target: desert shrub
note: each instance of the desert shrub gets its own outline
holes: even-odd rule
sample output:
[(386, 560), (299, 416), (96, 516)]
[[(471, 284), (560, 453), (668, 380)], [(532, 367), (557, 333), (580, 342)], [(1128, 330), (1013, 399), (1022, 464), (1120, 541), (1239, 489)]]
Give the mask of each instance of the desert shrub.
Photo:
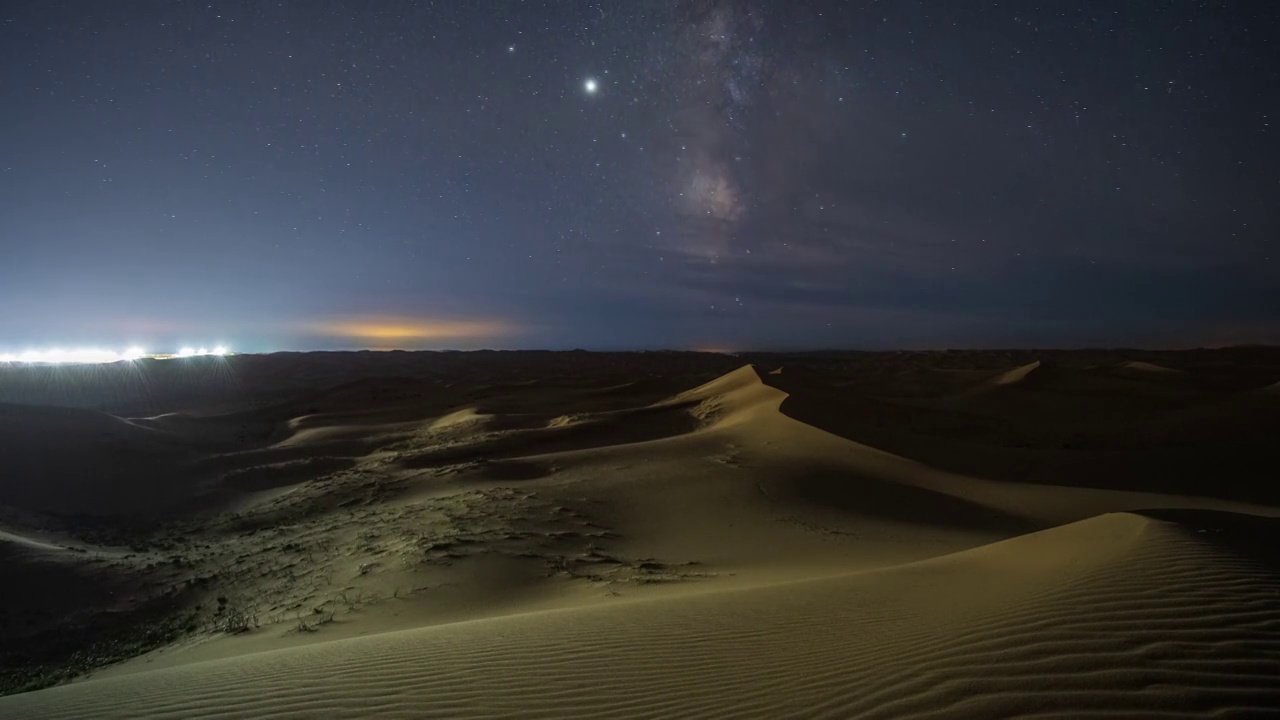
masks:
[(216, 623), (216, 629), (227, 634), (240, 634), (259, 627), (259, 621), (256, 613), (237, 606), (222, 608)]

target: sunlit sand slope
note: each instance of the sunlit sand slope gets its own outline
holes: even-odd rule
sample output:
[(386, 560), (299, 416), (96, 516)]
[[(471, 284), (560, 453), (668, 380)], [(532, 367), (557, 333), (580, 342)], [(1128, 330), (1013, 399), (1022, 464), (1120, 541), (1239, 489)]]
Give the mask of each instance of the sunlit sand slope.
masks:
[(1267, 715), (1280, 705), (1280, 585), (1255, 557), (1229, 548), (1275, 535), (1271, 521), (1192, 511), (1172, 522), (1131, 514), (1108, 515), (931, 560), (884, 570), (770, 586), (522, 615), (363, 637), (86, 682), (0, 699), (0, 716), (25, 718), (448, 717), (1002, 717)]

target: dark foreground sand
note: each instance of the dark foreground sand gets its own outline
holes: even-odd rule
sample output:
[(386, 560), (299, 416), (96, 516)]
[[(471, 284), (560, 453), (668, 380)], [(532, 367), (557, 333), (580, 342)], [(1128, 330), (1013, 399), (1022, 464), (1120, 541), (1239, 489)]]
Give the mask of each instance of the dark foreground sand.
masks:
[(1280, 488), (1274, 480), (1280, 449), (1280, 351), (1256, 348), (1172, 353), (1089, 351), (728, 355), (679, 353), (336, 353), (204, 358), (91, 368), (0, 367), (0, 687), (0, 717), (885, 717), (1275, 716), (1280, 707)]

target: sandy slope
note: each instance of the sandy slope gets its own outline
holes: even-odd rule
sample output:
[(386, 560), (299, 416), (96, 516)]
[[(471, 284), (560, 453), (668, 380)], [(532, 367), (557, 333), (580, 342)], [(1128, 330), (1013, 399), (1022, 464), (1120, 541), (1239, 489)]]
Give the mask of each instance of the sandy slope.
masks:
[(1219, 711), (1266, 713), (1280, 706), (1280, 611), (1274, 597), (1280, 585), (1253, 563), (1217, 549), (1186, 526), (1125, 514), (1112, 514), (957, 554), (890, 569), (765, 587), (504, 617), (351, 639), (76, 684), (6, 699), (0, 708), (23, 717), (214, 717), (343, 715), (393, 717), (666, 717), (670, 716), (947, 717), (1130, 715), (1196, 716)]
[[(191, 639), (69, 685), (0, 699), (0, 717), (206, 717), (709, 716), (950, 717), (1258, 713), (1280, 710), (1280, 584), (1275, 573), (1276, 510), (1266, 505), (1138, 490), (1006, 482), (948, 472), (838, 436), (786, 415), (789, 395), (744, 366), (700, 387), (646, 402), (661, 387), (607, 383), (587, 392), (537, 383), (501, 386), (489, 394), (403, 384), (352, 387), (263, 411), (248, 424), (267, 431), (241, 451), (206, 453), (192, 461), (208, 476), (191, 491), (231, 513), (181, 521), (198, 542), (184, 549), (187, 566), (165, 571), (171, 584), (193, 574), (219, 584), (199, 598), (220, 593), (274, 621), (243, 635)], [(987, 412), (1009, 412), (1026, 398), (1006, 395), (1063, 381), (1058, 370), (1025, 363), (995, 376), (980, 373), (955, 402)], [(0, 562), (53, 563), (67, 540), (12, 530), (0, 538)], [(798, 414), (830, 426), (852, 407), (807, 399)], [(176, 434), (194, 421), (169, 419), (137, 427)], [(294, 626), (321, 617), (334, 620), (301, 633)], [(790, 368), (773, 382), (806, 382)]]

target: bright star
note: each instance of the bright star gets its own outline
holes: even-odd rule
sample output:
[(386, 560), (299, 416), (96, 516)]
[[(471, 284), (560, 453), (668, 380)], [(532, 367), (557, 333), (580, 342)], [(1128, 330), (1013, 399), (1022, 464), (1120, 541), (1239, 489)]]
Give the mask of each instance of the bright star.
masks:
[(587, 78), (584, 83), (584, 89), (587, 94), (595, 94), (598, 89), (598, 85), (597, 81), (593, 78)]

